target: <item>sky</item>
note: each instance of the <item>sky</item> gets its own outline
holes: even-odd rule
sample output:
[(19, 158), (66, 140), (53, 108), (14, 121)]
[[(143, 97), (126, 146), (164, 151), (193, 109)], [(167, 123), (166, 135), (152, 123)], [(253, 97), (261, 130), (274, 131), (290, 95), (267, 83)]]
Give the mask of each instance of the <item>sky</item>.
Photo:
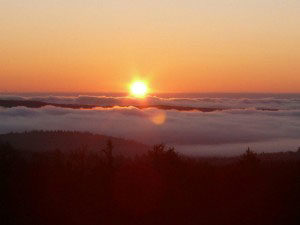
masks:
[(146, 80), (152, 92), (300, 92), (300, 0), (294, 0), (180, 0), (63, 0), (0, 0), (0, 92), (127, 92), (129, 83), (136, 79)]

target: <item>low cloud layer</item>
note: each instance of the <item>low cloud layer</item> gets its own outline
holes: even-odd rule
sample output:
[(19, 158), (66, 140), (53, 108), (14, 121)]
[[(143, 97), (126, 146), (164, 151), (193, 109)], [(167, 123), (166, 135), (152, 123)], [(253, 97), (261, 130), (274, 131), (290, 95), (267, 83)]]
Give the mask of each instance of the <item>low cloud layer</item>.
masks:
[[(201, 153), (201, 149), (209, 150), (214, 147), (222, 153), (222, 146), (229, 148), (236, 146), (247, 146), (255, 144), (259, 150), (263, 150), (263, 143), (282, 143), (287, 140), (291, 140), (292, 145), (287, 145), (287, 149), (283, 149), (283, 145), (276, 145), (281, 148), (279, 150), (275, 145), (273, 151), (284, 150), (290, 150), (297, 147), (298, 140), (300, 146), (300, 109), (272, 111), (260, 111), (253, 109), (242, 110), (236, 109), (207, 113), (194, 111), (186, 112), (181, 112), (174, 110), (160, 110), (151, 108), (142, 110), (134, 107), (117, 107), (106, 109), (101, 107), (94, 109), (83, 110), (79, 109), (70, 109), (47, 106), (37, 109), (23, 107), (5, 108), (0, 108), (0, 133), (5, 133), (13, 131), (37, 130), (41, 129), (48, 130), (66, 130), (89, 131), (102, 134), (136, 140), (150, 145), (162, 142), (177, 146), (179, 150), (185, 151), (189, 153)], [(79, 96), (75, 101), (81, 101)]]
[(127, 106), (150, 105), (182, 106), (189, 107), (219, 108), (226, 109), (249, 109), (253, 108), (262, 109), (284, 109), (295, 110), (300, 109), (300, 98), (298, 97), (286, 98), (288, 97), (275, 97), (253, 98), (224, 98), (226, 97), (218, 98), (213, 97), (191, 98), (165, 98), (150, 96), (144, 99), (139, 99), (128, 97), (118, 97), (96, 96), (91, 96), (83, 95), (75, 97), (55, 96), (37, 96), (27, 97), (8, 95), (0, 95), (0, 99), (11, 100), (27, 100), (42, 101), (47, 103), (64, 104), (77, 104), (84, 105), (107, 106)]

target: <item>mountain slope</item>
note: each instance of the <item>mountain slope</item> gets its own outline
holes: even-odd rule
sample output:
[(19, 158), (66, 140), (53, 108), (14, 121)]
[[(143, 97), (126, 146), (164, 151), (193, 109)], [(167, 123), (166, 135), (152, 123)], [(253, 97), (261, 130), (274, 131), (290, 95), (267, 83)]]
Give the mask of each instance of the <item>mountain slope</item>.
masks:
[(94, 151), (100, 151), (105, 148), (107, 140), (111, 140), (114, 146), (114, 154), (116, 155), (133, 156), (137, 154), (142, 154), (148, 151), (149, 147), (140, 143), (134, 141), (118, 138), (84, 132), (60, 131), (32, 131), (30, 132), (18, 133), (0, 134), (0, 142), (5, 143), (7, 142), (17, 149), (23, 150), (40, 151), (45, 151), (59, 149), (63, 151), (70, 151), (82, 148), (85, 148)]

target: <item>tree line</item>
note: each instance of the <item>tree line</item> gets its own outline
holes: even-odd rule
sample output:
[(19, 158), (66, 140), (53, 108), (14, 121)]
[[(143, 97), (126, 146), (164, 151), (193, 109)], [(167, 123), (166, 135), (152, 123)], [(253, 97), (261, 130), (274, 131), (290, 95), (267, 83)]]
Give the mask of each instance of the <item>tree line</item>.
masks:
[[(97, 224), (120, 224), (125, 225), (146, 224), (213, 224), (241, 224), (245, 225), (262, 224), (299, 224), (300, 194), (300, 160), (264, 160), (257, 154), (249, 149), (237, 160), (224, 164), (215, 163), (198, 158), (188, 157), (178, 154), (175, 149), (162, 144), (156, 145), (146, 153), (132, 158), (113, 155), (114, 143), (108, 139), (106, 146), (99, 148), (99, 151), (90, 151), (84, 147), (66, 152), (59, 149), (45, 152), (21, 151), (6, 143), (0, 144), (0, 162), (1, 224), (28, 224), (43, 225), (62, 224), (66, 225)], [(299, 157), (300, 150), (294, 155)]]

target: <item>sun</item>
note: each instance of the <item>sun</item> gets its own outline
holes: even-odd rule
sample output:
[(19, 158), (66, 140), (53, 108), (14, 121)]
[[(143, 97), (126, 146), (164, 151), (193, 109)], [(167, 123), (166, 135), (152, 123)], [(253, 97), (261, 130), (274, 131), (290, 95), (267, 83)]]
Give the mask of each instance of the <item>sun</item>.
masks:
[(130, 87), (130, 91), (133, 96), (139, 98), (143, 98), (147, 94), (148, 90), (147, 84), (145, 82), (141, 81), (136, 81), (132, 83)]

